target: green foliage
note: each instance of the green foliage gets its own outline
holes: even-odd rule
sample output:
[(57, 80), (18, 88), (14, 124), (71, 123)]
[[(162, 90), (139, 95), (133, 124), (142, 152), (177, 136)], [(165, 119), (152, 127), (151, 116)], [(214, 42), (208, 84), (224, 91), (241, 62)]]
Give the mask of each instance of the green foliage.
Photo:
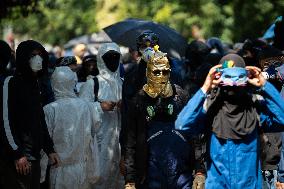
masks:
[[(95, 32), (109, 25), (127, 18), (138, 18), (155, 21), (169, 26), (175, 29), (188, 39), (192, 40), (191, 31), (191, 27), (194, 23), (202, 28), (202, 32), (205, 38), (214, 36), (219, 37), (224, 41), (231, 42), (243, 41), (244, 39), (249, 37), (254, 38), (262, 36), (265, 30), (267, 29), (277, 16), (283, 13), (284, 5), (284, 0), (278, 0), (271, 1), (267, 0), (257, 0), (253, 1), (239, 0), (232, 0), (230, 1), (222, 0), (141, 0), (47, 0), (41, 0), (38, 4), (37, 11), (26, 18), (8, 19), (2, 21), (2, 26), (7, 24), (12, 26), (16, 34), (23, 36), (26, 35), (34, 38), (34, 39), (53, 44), (63, 44), (70, 39), (74, 37)], [(15, 10), (11, 15), (19, 15), (19, 11)]]
[[(44, 1), (39, 1), (37, 9), (38, 11), (32, 14), (25, 18), (22, 16), (15, 19), (3, 20), (4, 25), (12, 25), (15, 33), (22, 36), (26, 36), (31, 37), (42, 42), (53, 44), (59, 44), (61, 45), (65, 43), (73, 37), (85, 34), (90, 34), (97, 31), (96, 23), (95, 18), (95, 0), (85, 0), (81, 1), (73, 0), (48, 0)], [(15, 15), (17, 12), (15, 10)]]

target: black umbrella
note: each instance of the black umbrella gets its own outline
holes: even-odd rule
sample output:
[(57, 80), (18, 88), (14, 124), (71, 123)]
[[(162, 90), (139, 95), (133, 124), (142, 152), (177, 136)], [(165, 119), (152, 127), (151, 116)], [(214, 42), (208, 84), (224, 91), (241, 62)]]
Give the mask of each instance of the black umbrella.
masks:
[(187, 40), (183, 37), (176, 31), (173, 29), (168, 27), (151, 21), (147, 21), (138, 19), (128, 19), (109, 26), (103, 29), (111, 39), (113, 41), (119, 44), (124, 46), (129, 47), (136, 49), (136, 38), (143, 32), (147, 30), (151, 30), (158, 35), (159, 39), (160, 50), (167, 53), (171, 56), (179, 59), (184, 56), (187, 44)]

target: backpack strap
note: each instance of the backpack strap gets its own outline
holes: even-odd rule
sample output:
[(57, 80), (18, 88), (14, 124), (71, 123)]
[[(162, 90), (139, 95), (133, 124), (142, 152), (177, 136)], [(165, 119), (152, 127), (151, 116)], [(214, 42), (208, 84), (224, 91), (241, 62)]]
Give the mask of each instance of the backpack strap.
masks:
[(94, 87), (95, 101), (98, 101), (98, 96), (99, 86), (99, 82), (97, 77), (95, 77), (93, 78), (94, 82)]

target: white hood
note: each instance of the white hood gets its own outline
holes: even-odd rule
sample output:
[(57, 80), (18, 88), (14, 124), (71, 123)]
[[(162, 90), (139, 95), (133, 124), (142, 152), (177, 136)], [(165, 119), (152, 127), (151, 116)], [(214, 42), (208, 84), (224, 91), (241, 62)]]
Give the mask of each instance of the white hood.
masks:
[(119, 78), (119, 66), (118, 68), (115, 72), (111, 72), (106, 66), (104, 61), (102, 57), (105, 54), (109, 51), (115, 51), (119, 53), (121, 58), (121, 54), (119, 46), (115, 43), (103, 43), (98, 50), (97, 59), (97, 64), (99, 71), (100, 74), (99, 75), (106, 79), (111, 78)]
[(116, 43), (103, 43), (98, 50), (97, 60), (97, 64), (99, 71), (99, 75), (97, 76), (99, 81), (99, 95), (98, 93), (99, 100), (109, 100), (117, 102), (117, 101), (121, 99), (122, 87), (122, 81), (120, 77), (119, 66), (115, 72), (111, 72), (106, 66), (104, 61), (102, 57), (105, 54), (109, 51), (115, 51), (119, 53), (121, 58), (121, 55), (119, 47)]
[(75, 74), (70, 68), (66, 66), (61, 66), (63, 67), (56, 67), (56, 68), (51, 77), (51, 85), (56, 99), (63, 98), (72, 98), (76, 97), (74, 90), (76, 83), (76, 79), (77, 79)]

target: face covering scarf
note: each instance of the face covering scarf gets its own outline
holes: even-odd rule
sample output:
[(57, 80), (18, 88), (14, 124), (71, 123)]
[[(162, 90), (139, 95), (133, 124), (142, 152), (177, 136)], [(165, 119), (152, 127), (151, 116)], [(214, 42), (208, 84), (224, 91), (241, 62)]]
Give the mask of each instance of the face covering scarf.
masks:
[(118, 52), (114, 51), (110, 50), (112, 51), (109, 51), (102, 56), (102, 60), (103, 59), (106, 66), (111, 72), (115, 72), (118, 68), (120, 59), (120, 54)]
[(209, 119), (212, 126), (212, 130), (218, 138), (227, 139), (242, 139), (254, 132), (258, 125), (259, 125), (259, 121), (257, 117), (257, 113), (256, 109), (252, 100), (252, 96), (247, 93), (247, 87), (240, 87), (222, 86), (211, 92), (211, 93), (207, 99), (209, 104), (212, 104), (208, 111)]
[(212, 127), (212, 131), (218, 138), (227, 139), (243, 139), (247, 136), (254, 132), (259, 124), (258, 116), (255, 105), (252, 99), (252, 94), (249, 93), (249, 86), (246, 86), (247, 82), (247, 72), (245, 68), (245, 65), (242, 59), (236, 55), (231, 55), (229, 54), (222, 58), (224, 62), (221, 69), (219, 71), (222, 73), (221, 78), (221, 83), (220, 87), (216, 89), (211, 91), (211, 94), (207, 98), (208, 104), (212, 104), (211, 105), (208, 112), (210, 123)]

